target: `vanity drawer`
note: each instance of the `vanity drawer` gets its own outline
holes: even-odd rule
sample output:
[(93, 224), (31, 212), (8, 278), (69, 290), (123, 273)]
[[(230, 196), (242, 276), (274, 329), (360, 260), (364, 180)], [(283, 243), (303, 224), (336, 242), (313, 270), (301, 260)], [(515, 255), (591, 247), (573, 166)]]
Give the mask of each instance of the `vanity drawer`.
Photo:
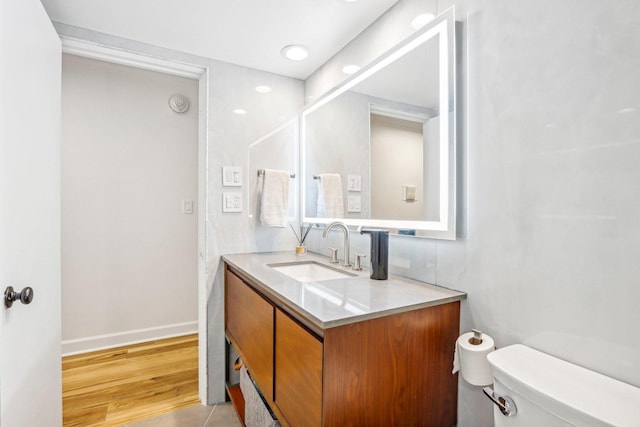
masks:
[(265, 299), (231, 271), (226, 268), (225, 273), (226, 284), (225, 293), (225, 317), (226, 333), (236, 348), (246, 366), (263, 394), (269, 401), (273, 401), (273, 374), (274, 358), (273, 353), (274, 331), (274, 306)]
[(318, 427), (322, 425), (322, 403), (323, 345), (321, 341), (280, 310), (276, 308), (275, 375), (275, 402), (291, 426), (302, 427)]

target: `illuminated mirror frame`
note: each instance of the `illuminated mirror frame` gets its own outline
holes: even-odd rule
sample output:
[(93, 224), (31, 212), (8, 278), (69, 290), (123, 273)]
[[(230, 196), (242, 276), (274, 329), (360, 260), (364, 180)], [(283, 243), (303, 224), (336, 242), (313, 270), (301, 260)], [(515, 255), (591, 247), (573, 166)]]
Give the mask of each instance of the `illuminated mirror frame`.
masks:
[[(300, 165), (301, 171), (300, 196), (302, 223), (326, 224), (338, 220), (348, 225), (395, 229), (412, 229), (422, 231), (418, 237), (448, 239), (455, 240), (455, 187), (455, 69), (455, 31), (454, 8), (451, 7), (411, 36), (353, 75), (303, 110), (301, 114), (301, 147), (300, 151), (301, 159)], [(305, 191), (308, 179), (305, 160), (306, 144), (305, 131), (306, 117), (310, 114), (360, 83), (437, 35), (439, 39), (439, 108), (440, 124), (439, 128), (440, 144), (439, 178), (440, 182), (439, 195), (439, 221), (421, 221), (350, 218), (322, 218), (305, 216)]]

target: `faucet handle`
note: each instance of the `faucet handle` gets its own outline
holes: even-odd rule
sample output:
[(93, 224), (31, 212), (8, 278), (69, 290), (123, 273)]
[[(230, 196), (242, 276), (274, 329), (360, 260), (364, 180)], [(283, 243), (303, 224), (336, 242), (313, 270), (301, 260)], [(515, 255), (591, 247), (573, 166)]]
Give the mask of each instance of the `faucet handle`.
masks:
[(356, 253), (355, 256), (354, 264), (352, 268), (352, 269), (356, 271), (360, 271), (363, 270), (362, 266), (361, 265), (361, 259), (366, 257), (366, 254)]
[(337, 258), (337, 248), (333, 247), (329, 247), (330, 255), (330, 263), (337, 263), (339, 262)]

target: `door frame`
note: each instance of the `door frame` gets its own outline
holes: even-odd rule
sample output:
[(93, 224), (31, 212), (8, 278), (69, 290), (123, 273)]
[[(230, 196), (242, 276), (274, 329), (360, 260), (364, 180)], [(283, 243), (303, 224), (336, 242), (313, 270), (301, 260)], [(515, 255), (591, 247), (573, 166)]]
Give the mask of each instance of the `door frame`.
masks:
[(197, 280), (198, 284), (198, 355), (199, 399), (202, 404), (207, 404), (208, 400), (207, 361), (207, 302), (206, 279), (206, 263), (208, 255), (206, 223), (207, 211), (207, 179), (208, 133), (209, 65), (190, 63), (123, 49), (65, 35), (59, 34), (62, 44), (62, 53), (66, 53), (112, 63), (198, 80), (198, 152), (197, 205), (198, 209), (197, 228), (198, 254)]

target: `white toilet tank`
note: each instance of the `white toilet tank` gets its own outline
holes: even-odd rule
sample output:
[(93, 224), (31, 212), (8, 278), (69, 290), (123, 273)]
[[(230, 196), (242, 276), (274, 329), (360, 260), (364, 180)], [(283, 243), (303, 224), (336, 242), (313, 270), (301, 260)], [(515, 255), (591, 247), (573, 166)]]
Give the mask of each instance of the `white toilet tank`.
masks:
[(487, 356), (494, 378), (494, 390), (497, 395), (510, 397), (516, 408), (515, 415), (509, 416), (503, 415), (496, 405), (494, 412), (494, 426), (499, 427), (525, 427), (594, 426), (640, 427), (640, 389), (630, 385), (570, 363), (522, 345), (518, 344), (496, 350)]

